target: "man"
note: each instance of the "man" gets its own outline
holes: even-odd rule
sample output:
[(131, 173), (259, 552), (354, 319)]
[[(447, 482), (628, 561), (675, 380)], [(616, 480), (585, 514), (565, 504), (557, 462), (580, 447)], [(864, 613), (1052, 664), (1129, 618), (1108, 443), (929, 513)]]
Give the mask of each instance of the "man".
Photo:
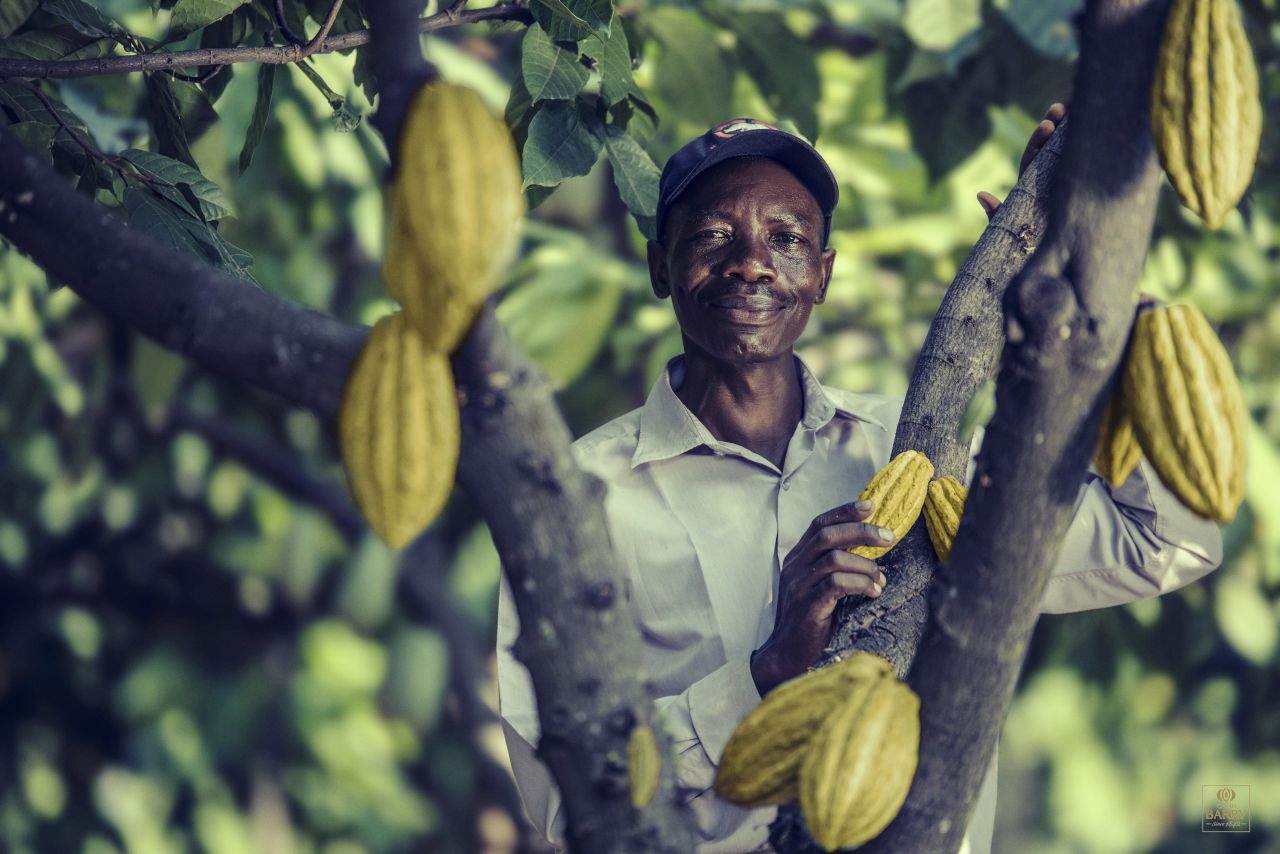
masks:
[[(792, 352), (813, 307), (824, 300), (836, 253), (826, 246), (838, 188), (824, 161), (805, 141), (761, 122), (741, 118), (714, 128), (673, 155), (661, 176), (657, 239), (647, 249), (653, 292), (671, 300), (684, 340), (684, 355), (671, 360), (643, 407), (614, 420), (574, 444), (579, 463), (607, 483), (606, 512), (615, 549), (626, 573), (632, 611), (642, 630), (647, 673), (679, 753), (678, 779), (697, 816), (703, 853), (767, 851), (767, 830), (775, 809), (742, 810), (717, 798), (712, 788), (716, 765), (735, 725), (773, 687), (804, 672), (828, 642), (834, 608), (844, 596), (878, 597), (889, 582), (875, 562), (848, 552), (855, 545), (883, 545), (884, 532), (865, 522), (872, 508), (849, 502), (889, 458), (902, 400), (824, 388)], [(1041, 609), (1048, 614), (1103, 607), (1171, 591), (1211, 571), (1221, 559), (1218, 527), (1191, 515), (1144, 464), (1118, 490), (1089, 475)], [(528, 675), (509, 653), (519, 627), (506, 589), (499, 606), (499, 684), (504, 727), (516, 777), (532, 821), (555, 842), (564, 837), (564, 819), (552, 780), (533, 754), (539, 727)], [(994, 759), (968, 832), (971, 852), (983, 854), (990, 850), (996, 781)], [(1062, 117), (1056, 104), (1029, 144), (1024, 166)], [(987, 194), (979, 200), (990, 213), (1000, 203)]]

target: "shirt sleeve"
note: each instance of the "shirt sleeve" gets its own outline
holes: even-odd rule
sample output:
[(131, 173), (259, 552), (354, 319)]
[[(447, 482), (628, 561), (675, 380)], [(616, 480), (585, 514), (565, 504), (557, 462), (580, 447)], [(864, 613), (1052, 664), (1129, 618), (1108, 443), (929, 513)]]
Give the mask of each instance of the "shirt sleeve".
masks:
[[(660, 720), (671, 737), (677, 757), (677, 785), (696, 816), (700, 841), (699, 854), (766, 850), (767, 828), (777, 809), (742, 809), (716, 798), (712, 789), (717, 766), (727, 741), (739, 722), (761, 699), (750, 672), (749, 660), (732, 660), (698, 680), (678, 695), (660, 698), (654, 702)], [(518, 632), (518, 619), (505, 577), (500, 587), (497, 656), (500, 712), (514, 776), (530, 821), (552, 845), (564, 846), (565, 818), (560, 795), (546, 767), (536, 756), (539, 727), (532, 683), (528, 673), (510, 651)]]
[[(1222, 560), (1222, 534), (1217, 524), (1192, 514), (1161, 482), (1145, 458), (1123, 484), (1113, 490), (1090, 464), (1077, 497), (1074, 513), (1042, 601), (1042, 613), (1065, 613), (1102, 608), (1158, 596), (1184, 586), (1210, 573)], [(977, 452), (983, 438), (981, 429), (975, 435), (967, 479), (972, 480)]]

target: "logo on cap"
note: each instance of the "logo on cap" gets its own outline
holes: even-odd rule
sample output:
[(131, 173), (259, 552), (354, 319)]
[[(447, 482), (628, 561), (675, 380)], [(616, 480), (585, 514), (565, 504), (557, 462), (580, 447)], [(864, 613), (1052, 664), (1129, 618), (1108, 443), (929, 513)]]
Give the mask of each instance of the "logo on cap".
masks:
[(757, 130), (772, 130), (777, 131), (781, 129), (769, 124), (758, 120), (741, 118), (722, 123), (711, 130), (714, 135), (722, 139), (728, 139), (740, 133)]

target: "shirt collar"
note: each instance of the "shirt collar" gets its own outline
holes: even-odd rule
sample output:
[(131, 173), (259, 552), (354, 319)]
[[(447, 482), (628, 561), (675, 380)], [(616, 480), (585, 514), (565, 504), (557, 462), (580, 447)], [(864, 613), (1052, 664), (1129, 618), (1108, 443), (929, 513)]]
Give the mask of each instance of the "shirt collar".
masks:
[[(684, 355), (678, 355), (668, 362), (654, 386), (640, 412), (638, 441), (631, 463), (632, 469), (644, 463), (675, 457), (700, 447), (716, 448), (720, 443), (678, 397), (676, 391), (684, 381), (685, 369)], [(836, 403), (801, 359), (795, 357), (799, 367), (804, 399), (804, 408), (800, 427), (816, 431), (827, 425), (837, 415), (866, 422), (887, 429), (878, 419), (853, 412), (846, 406)]]

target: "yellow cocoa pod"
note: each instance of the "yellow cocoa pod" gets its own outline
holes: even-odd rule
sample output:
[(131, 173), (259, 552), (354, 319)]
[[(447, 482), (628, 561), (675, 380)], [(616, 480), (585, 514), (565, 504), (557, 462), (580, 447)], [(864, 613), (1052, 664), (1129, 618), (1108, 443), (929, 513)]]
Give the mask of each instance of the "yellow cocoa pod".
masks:
[(1152, 95), (1151, 127), (1162, 164), (1182, 203), (1199, 215), (1209, 228), (1217, 229), (1242, 196), (1251, 181), (1260, 143), (1262, 117), (1258, 75), (1236, 0), (1174, 0), (1169, 12), (1159, 50)]
[(905, 801), (917, 766), (920, 734), (919, 700), (915, 692), (888, 673), (881, 678), (861, 683), (821, 724), (808, 745), (799, 773), (799, 802), (811, 835), (825, 850), (834, 851), (857, 846), (875, 837), (893, 820)]
[(927, 496), (923, 510), (928, 534), (939, 560), (944, 561), (948, 559), (963, 512), (967, 496), (966, 487), (956, 478), (948, 476), (932, 481), (928, 486)]
[(727, 743), (717, 770), (715, 788), (720, 797), (736, 804), (751, 807), (783, 803), (797, 798), (797, 776), (807, 743), (821, 721), (838, 707), (860, 681), (875, 680), (893, 672), (891, 666), (884, 658), (865, 652), (857, 652), (847, 658), (794, 679), (774, 689), (739, 724)]
[(924, 454), (912, 449), (901, 453), (875, 474), (858, 499), (875, 501), (871, 517), (865, 521), (894, 531), (893, 543), (884, 547), (860, 546), (849, 551), (875, 560), (886, 553), (910, 530), (919, 517), (926, 497), (928, 484), (934, 473), (934, 466)]
[(524, 209), (519, 162), (514, 143), (502, 118), (491, 112), (473, 90), (436, 81), (417, 90), (411, 101), (398, 142), (396, 174), (390, 192), (390, 212), (384, 272), (386, 289), (402, 306), (430, 349), (444, 354), (454, 350), (468, 331), (487, 294), (491, 293), (518, 247), (519, 225)]
[(454, 481), (460, 442), (459, 405), (447, 356), (429, 351), (402, 313), (381, 318), (372, 329), (344, 386), (338, 417), (339, 438), (349, 485), (357, 506), (376, 533), (392, 548), (400, 549), (426, 527), (445, 505)]
[(1107, 482), (1114, 487), (1118, 487), (1126, 481), (1140, 461), (1142, 454), (1133, 430), (1132, 422), (1121, 395), (1117, 393), (1111, 397), (1104, 413), (1094, 457), (1095, 466)]
[(1137, 439), (1144, 455), (1163, 481), (1187, 507), (1204, 517), (1230, 522), (1244, 496), (1246, 468), (1245, 456), (1247, 412), (1230, 359), (1204, 316), (1193, 306), (1177, 305), (1156, 308), (1142, 313), (1136, 321), (1122, 379), (1122, 390)]
[(646, 806), (652, 799), (658, 787), (661, 773), (661, 757), (654, 732), (648, 726), (641, 724), (633, 728), (629, 738), (627, 756), (629, 785), (632, 805), (639, 809)]

